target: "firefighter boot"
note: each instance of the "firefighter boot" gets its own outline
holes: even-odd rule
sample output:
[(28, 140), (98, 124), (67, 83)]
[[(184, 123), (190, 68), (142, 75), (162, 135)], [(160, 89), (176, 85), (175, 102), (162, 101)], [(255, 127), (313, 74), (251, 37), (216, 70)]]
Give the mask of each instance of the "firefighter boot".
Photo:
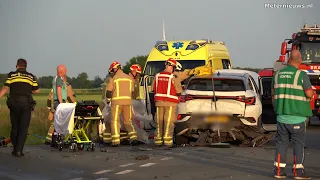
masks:
[(166, 145), (164, 146), (164, 150), (171, 150), (172, 148), (176, 148), (178, 146), (175, 144), (171, 144), (173, 145)]
[(297, 169), (293, 169), (294, 177), (294, 179), (304, 180), (311, 179), (311, 177), (306, 175), (306, 173), (304, 169), (303, 168), (299, 168)]
[(139, 145), (140, 142), (137, 140), (134, 140), (130, 141), (130, 143), (131, 146), (135, 146)]
[(275, 165), (274, 170), (274, 177), (278, 179), (285, 179), (286, 178), (286, 174), (285, 169), (284, 167), (276, 167)]

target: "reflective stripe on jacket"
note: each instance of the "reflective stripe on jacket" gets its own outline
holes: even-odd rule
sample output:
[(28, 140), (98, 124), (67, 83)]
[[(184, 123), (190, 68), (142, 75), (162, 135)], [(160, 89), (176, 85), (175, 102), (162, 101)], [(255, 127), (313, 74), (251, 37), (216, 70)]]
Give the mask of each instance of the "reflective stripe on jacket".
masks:
[(132, 93), (134, 89), (134, 83), (129, 75), (125, 74), (120, 68), (112, 78), (110, 76), (110, 81), (107, 86), (106, 90), (108, 91), (112, 91), (112, 94), (111, 103), (115, 105), (131, 105), (132, 103)]
[(173, 80), (174, 76), (175, 75), (170, 73), (164, 72), (159, 72), (155, 77), (155, 83), (154, 88), (155, 98), (154, 96), (155, 101), (167, 101), (177, 103), (179, 103), (179, 98), (177, 95)]

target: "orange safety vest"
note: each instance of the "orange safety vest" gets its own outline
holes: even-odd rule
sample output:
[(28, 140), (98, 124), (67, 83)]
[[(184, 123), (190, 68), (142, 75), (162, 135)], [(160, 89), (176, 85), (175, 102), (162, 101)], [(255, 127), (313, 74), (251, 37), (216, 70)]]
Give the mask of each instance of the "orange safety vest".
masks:
[(179, 103), (179, 97), (177, 96), (175, 87), (173, 82), (174, 74), (166, 72), (159, 72), (155, 77), (155, 81), (154, 88), (155, 98), (154, 96), (155, 101), (167, 101), (175, 103)]

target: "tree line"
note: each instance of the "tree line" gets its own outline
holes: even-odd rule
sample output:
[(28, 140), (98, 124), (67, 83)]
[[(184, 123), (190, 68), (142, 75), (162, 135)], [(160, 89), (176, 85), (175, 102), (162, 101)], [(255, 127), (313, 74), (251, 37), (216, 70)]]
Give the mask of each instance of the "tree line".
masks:
[[(76, 77), (67, 77), (67, 81), (71, 84), (73, 88), (78, 89), (86, 89), (97, 88), (101, 87), (101, 83), (105, 82), (104, 81), (104, 79), (103, 79), (98, 76), (96, 76), (93, 80), (89, 80), (86, 72), (82, 72)], [(37, 80), (40, 88), (48, 89), (52, 87), (52, 83), (54, 76), (41, 76), (43, 77), (38, 77)], [(2, 86), (5, 82), (7, 78), (7, 74), (0, 74), (0, 85)]]
[[(100, 88), (105, 79), (98, 76), (95, 76), (93, 80), (89, 80), (86, 72), (82, 72), (76, 77), (67, 77), (67, 81), (71, 84), (74, 89), (85, 89)], [(123, 66), (123, 70), (125, 73), (129, 73), (131, 64), (138, 64), (142, 67), (144, 67), (148, 56), (146, 55), (139, 55), (134, 57), (133, 57)], [(47, 89), (52, 87), (52, 81), (54, 77), (55, 76), (41, 76), (43, 77), (38, 77), (38, 79), (39, 87)], [(250, 68), (246, 67), (244, 68), (238, 67), (234, 67), (234, 69), (242, 69), (257, 72), (261, 70), (261, 68)], [(5, 82), (7, 78), (7, 74), (0, 74), (0, 86), (2, 86)]]

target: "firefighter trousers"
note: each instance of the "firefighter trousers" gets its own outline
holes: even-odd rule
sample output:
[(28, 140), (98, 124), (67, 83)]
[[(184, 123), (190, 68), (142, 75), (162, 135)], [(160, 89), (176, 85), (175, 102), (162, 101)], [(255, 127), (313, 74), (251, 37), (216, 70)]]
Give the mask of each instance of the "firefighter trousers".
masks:
[(131, 141), (137, 139), (137, 135), (133, 125), (132, 122), (132, 118), (133, 114), (132, 105), (112, 105), (111, 108), (112, 116), (111, 127), (111, 131), (112, 137), (111, 137), (113, 146), (114, 145), (116, 145), (120, 144), (120, 119), (121, 115), (123, 116), (123, 120), (124, 128), (128, 133), (129, 138)]
[[(111, 125), (109, 122), (105, 122), (104, 125), (105, 125), (105, 129), (102, 135), (103, 142), (108, 144), (111, 143), (112, 143)], [(128, 133), (126, 132), (121, 132), (120, 130), (120, 140), (128, 139)]]
[(293, 146), (294, 163), (293, 168), (294, 173), (298, 170), (304, 168), (303, 164), (304, 158), (305, 136), (306, 128), (305, 122), (300, 123), (296, 124), (286, 124), (278, 122), (277, 123), (276, 148), (275, 159), (274, 165), (278, 171), (279, 172), (286, 167), (286, 164), (287, 150), (291, 139)]
[(176, 115), (176, 107), (172, 106), (157, 106), (156, 109), (156, 124), (157, 124), (155, 137), (154, 140), (155, 145), (161, 145), (163, 144), (170, 147), (171, 146), (173, 145), (173, 139), (174, 123)]

